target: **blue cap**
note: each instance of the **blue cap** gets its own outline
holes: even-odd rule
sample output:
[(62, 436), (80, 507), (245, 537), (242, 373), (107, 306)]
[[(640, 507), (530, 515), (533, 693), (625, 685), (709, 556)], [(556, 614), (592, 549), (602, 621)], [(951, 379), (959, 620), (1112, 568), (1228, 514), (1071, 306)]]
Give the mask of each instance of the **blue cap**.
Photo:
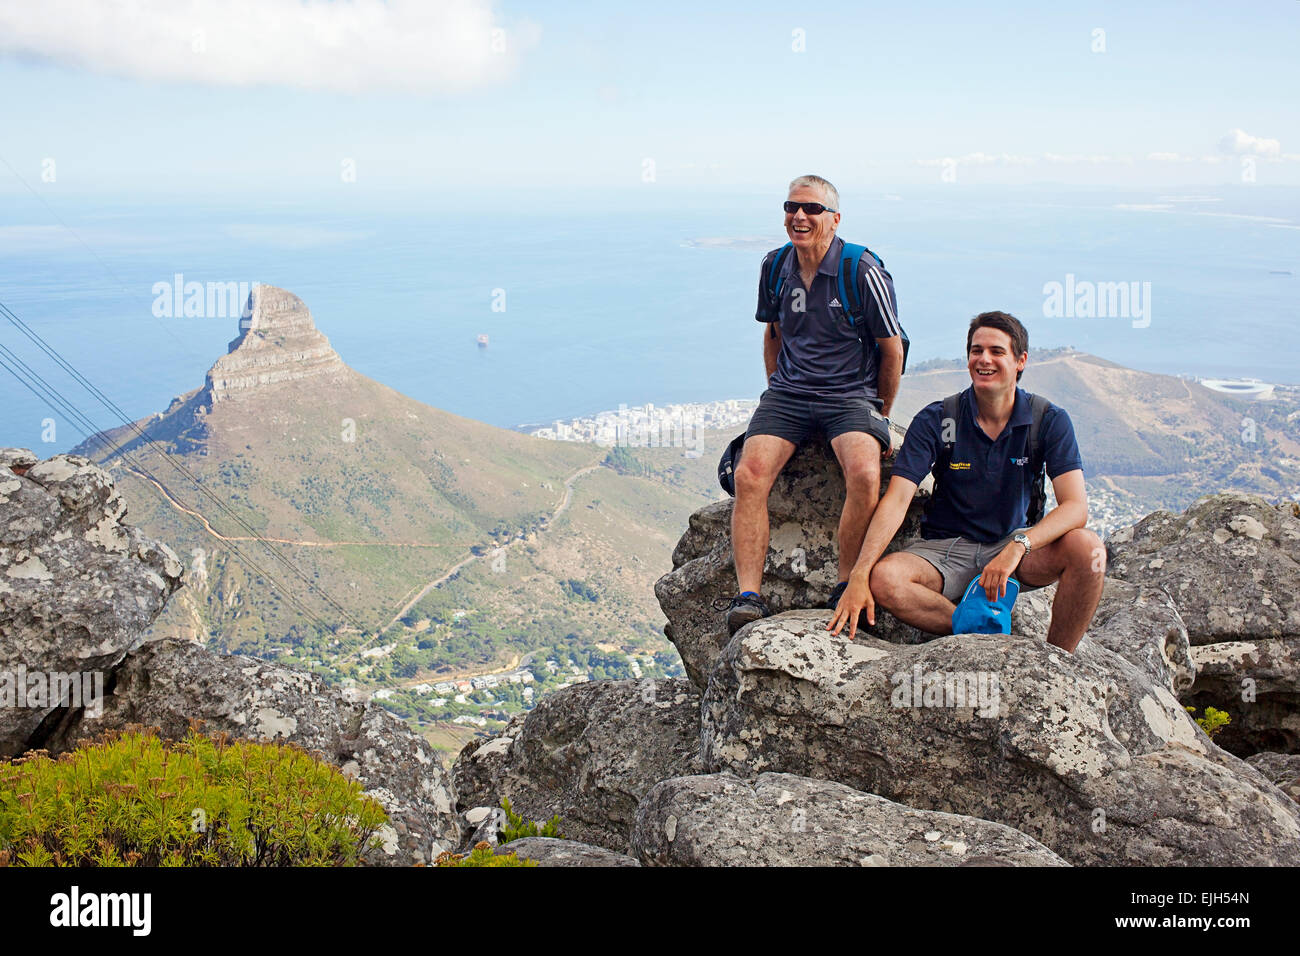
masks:
[(952, 630), (953, 634), (974, 633), (998, 633), (1009, 634), (1011, 630), (1011, 610), (1018, 596), (1020, 585), (1015, 578), (1008, 578), (1004, 595), (999, 601), (989, 602), (983, 588), (979, 586), (980, 577), (976, 576), (971, 582), (957, 606), (952, 617)]

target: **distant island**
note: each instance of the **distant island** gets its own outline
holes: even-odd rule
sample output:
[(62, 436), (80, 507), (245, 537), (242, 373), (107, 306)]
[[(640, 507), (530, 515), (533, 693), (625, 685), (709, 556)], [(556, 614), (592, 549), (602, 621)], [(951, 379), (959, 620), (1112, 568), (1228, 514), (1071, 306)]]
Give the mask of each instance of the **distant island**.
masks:
[(781, 238), (777, 237), (745, 236), (741, 237), (700, 237), (684, 240), (681, 245), (688, 248), (730, 249), (745, 249), (766, 252), (778, 247), (782, 244)]

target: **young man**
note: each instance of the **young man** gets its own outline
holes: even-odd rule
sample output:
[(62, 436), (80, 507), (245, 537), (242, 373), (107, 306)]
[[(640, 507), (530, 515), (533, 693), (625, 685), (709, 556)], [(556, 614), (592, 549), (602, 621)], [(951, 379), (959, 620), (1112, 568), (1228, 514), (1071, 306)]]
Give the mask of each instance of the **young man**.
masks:
[[(943, 421), (943, 401), (929, 404), (913, 420), (893, 468), (890, 484), (876, 511), (860, 553), (828, 629), (837, 635), (847, 622), (853, 640), (861, 611), (874, 626), (876, 603), (902, 621), (932, 634), (950, 634), (955, 605), (975, 575), (990, 602), (1004, 597), (1010, 576), (1029, 589), (1059, 581), (1047, 641), (1073, 653), (1093, 616), (1103, 588), (1105, 552), (1097, 535), (1086, 529), (1087, 503), (1080, 457), (1071, 421), (1064, 410), (1049, 405), (1041, 421), (1041, 440), (1047, 472), (1058, 504), (1033, 527), (1026, 527), (1030, 494), (1035, 475), (1030, 473), (1028, 439), (1032, 416), (1029, 395), (1016, 387), (1027, 361), (1028, 335), (1020, 321), (1001, 311), (976, 315), (968, 330), (967, 351), (971, 386), (961, 394), (956, 421)], [(947, 468), (939, 475), (921, 527), (922, 540), (904, 550), (880, 558), (900, 526), (918, 484), (932, 468), (947, 441), (953, 442)]]
[[(838, 193), (832, 184), (817, 176), (802, 176), (791, 182), (785, 207), (785, 228), (794, 252), (783, 260), (780, 302), (769, 300), (766, 277), (780, 249), (767, 254), (761, 268), (756, 319), (764, 324), (764, 363), (770, 382), (750, 423), (734, 478), (736, 494), (732, 517), (732, 544), (740, 592), (725, 613), (729, 633), (772, 612), (761, 597), (762, 574), (769, 543), (768, 496), (776, 478), (801, 441), (817, 431), (828, 439), (846, 478), (846, 496), (839, 526), (839, 584), (828, 605), (833, 608), (845, 584), (879, 496), (881, 455), (891, 447), (887, 420), (897, 391), (904, 354), (891, 276), (869, 255), (862, 255), (855, 280), (859, 301), (865, 304), (865, 321), (855, 325), (836, 292), (844, 242), (835, 235), (840, 218)], [(879, 345), (879, 368), (873, 350), (863, 346), (867, 334)]]

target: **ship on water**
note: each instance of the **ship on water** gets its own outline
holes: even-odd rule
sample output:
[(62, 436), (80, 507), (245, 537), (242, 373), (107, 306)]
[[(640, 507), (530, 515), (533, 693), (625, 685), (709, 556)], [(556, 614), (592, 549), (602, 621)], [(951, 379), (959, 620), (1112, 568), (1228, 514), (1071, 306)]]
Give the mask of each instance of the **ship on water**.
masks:
[(479, 334), (477, 337), (477, 345), (481, 348), (487, 348), (489, 344), (489, 336), (486, 334)]

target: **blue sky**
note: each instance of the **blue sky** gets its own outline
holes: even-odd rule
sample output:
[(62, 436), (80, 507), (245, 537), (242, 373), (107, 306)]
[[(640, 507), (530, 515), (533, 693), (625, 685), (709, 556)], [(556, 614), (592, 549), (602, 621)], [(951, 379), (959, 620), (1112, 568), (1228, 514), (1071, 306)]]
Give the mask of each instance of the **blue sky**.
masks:
[[(1290, 0), (1233, 5), (1211, 3), (1085, 4), (768, 4), (431, 3), (222, 3), (86, 3), (51, 0), (40, 4), (0, 4), (0, 114), (5, 120), (0, 156), (43, 195), (275, 195), (304, 193), (435, 198), (451, 193), (556, 190), (566, 195), (659, 187), (737, 191), (779, 189), (794, 174), (816, 170), (848, 191), (940, 181), (945, 171), (957, 183), (1061, 183), (1124, 186), (1237, 183), (1245, 160), (1259, 184), (1300, 184), (1300, 57), (1300, 3)], [(0, 196), (26, 191), (10, 171), (0, 166)], [(500, 48), (487, 53), (493, 28)], [(355, 183), (341, 173), (351, 160)], [(41, 178), (52, 159), (55, 179)]]

